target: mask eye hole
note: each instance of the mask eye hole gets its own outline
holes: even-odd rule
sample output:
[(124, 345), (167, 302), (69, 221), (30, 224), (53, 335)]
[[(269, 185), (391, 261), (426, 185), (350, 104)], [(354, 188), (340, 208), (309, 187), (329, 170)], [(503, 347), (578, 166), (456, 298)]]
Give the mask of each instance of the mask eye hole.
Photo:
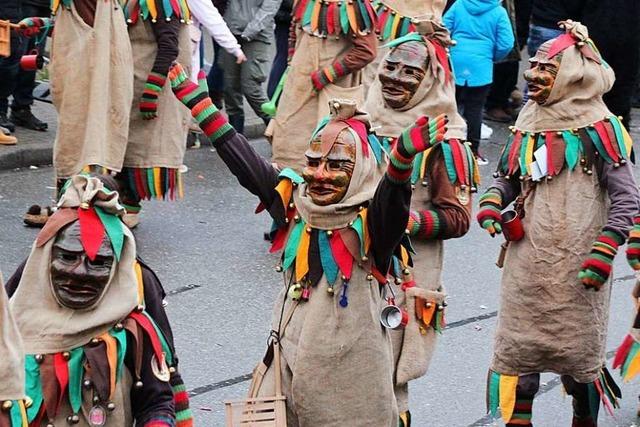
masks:
[(72, 253), (64, 252), (62, 253), (61, 253), (59, 257), (64, 261), (67, 262), (74, 262), (78, 260), (78, 255)]
[(309, 167), (313, 168), (317, 168), (319, 165), (319, 161), (314, 159), (308, 159), (307, 164)]
[(107, 259), (99, 257), (96, 258), (96, 259), (92, 261), (90, 259), (89, 263), (91, 266), (96, 267), (103, 267), (108, 266), (109, 263)]

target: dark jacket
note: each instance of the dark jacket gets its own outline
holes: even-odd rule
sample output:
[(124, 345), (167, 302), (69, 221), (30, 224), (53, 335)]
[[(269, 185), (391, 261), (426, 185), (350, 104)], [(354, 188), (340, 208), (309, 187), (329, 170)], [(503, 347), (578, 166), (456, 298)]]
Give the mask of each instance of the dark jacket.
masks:
[(0, 0), (0, 20), (5, 20), (9, 19), (10, 21), (15, 23), (22, 19), (21, 4), (20, 0)]
[(293, 0), (283, 0), (278, 11), (275, 16), (275, 20), (276, 24), (280, 25), (285, 24), (283, 25), (288, 25), (291, 23), (292, 15)]
[(558, 27), (557, 22), (568, 19), (579, 20), (585, 5), (585, 0), (533, 0), (532, 5), (531, 23), (535, 25), (548, 28), (557, 29)]

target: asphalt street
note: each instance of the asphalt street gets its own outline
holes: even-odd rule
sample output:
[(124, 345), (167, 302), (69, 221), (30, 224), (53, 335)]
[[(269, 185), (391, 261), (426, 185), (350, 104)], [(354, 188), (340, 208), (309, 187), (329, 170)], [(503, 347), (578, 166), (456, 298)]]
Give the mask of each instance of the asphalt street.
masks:
[[(277, 257), (268, 254), (262, 234), (271, 225), (267, 214), (255, 215), (256, 199), (239, 185), (210, 146), (187, 152), (185, 162), (190, 169), (185, 178), (185, 199), (175, 203), (148, 202), (144, 204), (141, 224), (135, 232), (141, 256), (158, 274), (169, 294), (167, 310), (172, 321), (184, 377), (191, 394), (191, 403), (198, 426), (223, 426), (223, 400), (242, 398), (246, 391), (250, 372), (264, 351), (273, 300), (282, 283), (281, 276), (273, 270)], [(494, 264), (501, 240), (491, 238), (474, 222), (468, 236), (447, 242), (444, 280), (449, 295), (448, 326), (441, 338), (428, 374), (411, 385), (411, 406), (415, 427), (434, 427), (503, 425), (485, 416), (485, 378), (491, 355), (498, 303), (500, 272)], [(53, 193), (53, 173), (50, 167), (0, 172), (0, 268), (7, 277), (27, 255), (37, 232), (22, 225), (21, 217), (30, 204), (48, 204)], [(632, 319), (633, 308), (630, 296), (634, 278), (622, 255), (618, 256), (615, 269), (607, 350), (614, 350), (626, 333)], [(571, 400), (564, 396), (557, 375), (544, 375), (541, 394), (534, 403), (534, 422), (536, 426), (570, 426)], [(614, 419), (600, 411), (600, 426), (635, 426), (640, 382), (639, 378), (622, 386), (624, 397)], [(492, 163), (481, 168), (484, 188), (489, 184), (499, 149), (498, 143), (491, 143), (484, 151)], [(269, 156), (269, 145), (263, 140), (254, 140), (253, 144), (264, 155)], [(503, 128), (492, 140), (500, 142), (506, 132)]]

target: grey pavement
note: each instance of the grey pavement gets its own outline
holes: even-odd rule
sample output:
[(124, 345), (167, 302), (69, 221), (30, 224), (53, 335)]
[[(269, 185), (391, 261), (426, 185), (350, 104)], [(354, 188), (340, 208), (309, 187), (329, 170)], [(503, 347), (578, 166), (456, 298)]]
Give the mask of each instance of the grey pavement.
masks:
[[(157, 272), (169, 294), (167, 309), (173, 325), (183, 373), (191, 396), (197, 426), (223, 426), (223, 400), (244, 397), (248, 375), (264, 351), (274, 297), (282, 285), (282, 277), (273, 270), (277, 258), (269, 253), (261, 234), (271, 225), (267, 215), (253, 213), (258, 200), (241, 188), (212, 149), (188, 150), (185, 161), (191, 170), (185, 175), (185, 199), (174, 203), (149, 202), (144, 204), (141, 226), (135, 231), (140, 254)], [(411, 405), (415, 427), (502, 426), (485, 417), (485, 377), (490, 360), (498, 306), (500, 272), (494, 265), (501, 240), (489, 238), (474, 222), (468, 236), (446, 242), (444, 282), (450, 297), (447, 315), (449, 326), (441, 338), (430, 369), (425, 377), (411, 384)], [(8, 276), (27, 255), (38, 231), (22, 226), (21, 217), (30, 204), (50, 202), (53, 192), (53, 173), (50, 167), (0, 172), (0, 268)], [(630, 296), (634, 278), (622, 255), (618, 256), (615, 267), (607, 350), (614, 350), (626, 333), (632, 319), (633, 307)], [(534, 422), (537, 427), (569, 426), (571, 413), (570, 400), (563, 395), (556, 375), (545, 375), (542, 393), (534, 403)], [(640, 382), (639, 378), (622, 386), (624, 397), (614, 419), (601, 412), (600, 427), (635, 426)], [(502, 125), (484, 149), (491, 163), (481, 168), (484, 189), (490, 183), (496, 160), (507, 131)], [(268, 156), (270, 147), (263, 139), (251, 141), (262, 155)], [(640, 129), (636, 127), (631, 134), (640, 139)], [(636, 111), (636, 123), (640, 123), (640, 114)]]

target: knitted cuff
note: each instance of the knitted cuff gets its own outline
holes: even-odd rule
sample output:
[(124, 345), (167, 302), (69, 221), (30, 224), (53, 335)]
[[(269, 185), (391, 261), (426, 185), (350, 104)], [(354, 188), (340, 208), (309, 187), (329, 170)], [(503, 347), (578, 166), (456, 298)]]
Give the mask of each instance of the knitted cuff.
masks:
[(401, 145), (400, 141), (396, 141), (391, 151), (389, 158), (390, 161), (387, 167), (387, 175), (392, 182), (400, 184), (408, 182), (411, 176), (414, 156), (413, 155), (407, 156), (400, 152), (399, 147)]
[(139, 108), (145, 119), (152, 119), (157, 117), (158, 98), (166, 82), (166, 76), (158, 73), (152, 72), (148, 76), (140, 102)]
[(630, 231), (629, 236), (626, 253), (627, 260), (632, 269), (637, 271), (640, 270), (640, 215), (633, 218), (634, 225)]
[(422, 240), (437, 239), (441, 232), (441, 220), (436, 210), (423, 210), (421, 211), (411, 211), (407, 227), (409, 231), (410, 236), (414, 236)]
[(322, 69), (314, 71), (311, 75), (311, 79), (314, 87), (316, 91), (321, 91), (324, 87), (349, 73), (349, 71), (345, 64), (342, 60), (336, 60), (330, 65)]
[(173, 386), (174, 402), (175, 411), (176, 417), (176, 427), (189, 427), (193, 426), (193, 416), (189, 404), (189, 400), (185, 385), (182, 383)]
[[(197, 85), (189, 80), (185, 73), (181, 69), (176, 72), (169, 73), (173, 90), (178, 99), (191, 110), (192, 115), (208, 138), (214, 145), (219, 139), (233, 134), (234, 130), (225, 117), (215, 106), (210, 99), (205, 85)], [(205, 78), (202, 70), (198, 77), (199, 81)]]

